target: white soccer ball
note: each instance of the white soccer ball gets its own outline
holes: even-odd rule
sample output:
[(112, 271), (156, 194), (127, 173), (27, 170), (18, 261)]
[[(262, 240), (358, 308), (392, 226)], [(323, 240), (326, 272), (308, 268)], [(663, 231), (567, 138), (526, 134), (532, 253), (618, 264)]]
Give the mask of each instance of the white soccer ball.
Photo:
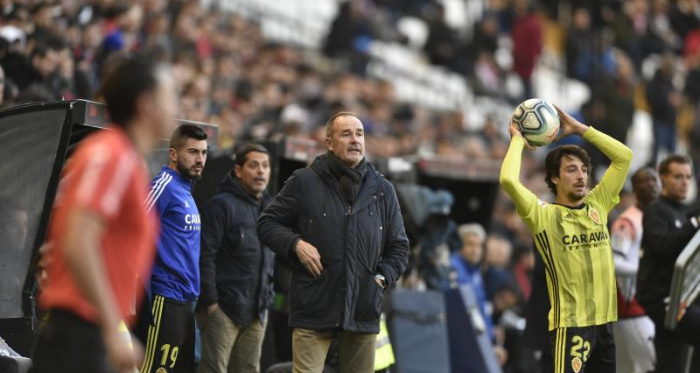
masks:
[(551, 103), (541, 99), (533, 98), (522, 102), (515, 110), (512, 117), (513, 121), (523, 135), (532, 146), (542, 146), (550, 144), (557, 136), (560, 128), (560, 118), (556, 109)]

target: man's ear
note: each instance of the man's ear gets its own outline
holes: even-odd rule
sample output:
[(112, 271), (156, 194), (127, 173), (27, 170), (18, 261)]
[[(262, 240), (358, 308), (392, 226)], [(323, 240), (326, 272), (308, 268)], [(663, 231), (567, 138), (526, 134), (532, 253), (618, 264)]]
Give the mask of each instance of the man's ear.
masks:
[(326, 137), (325, 142), (328, 150), (332, 151), (333, 150), (332, 147), (332, 143), (330, 138), (328, 137)]
[(169, 158), (171, 163), (176, 163), (177, 161), (177, 153), (175, 149), (173, 148), (169, 148)]
[(237, 178), (238, 177), (240, 179), (242, 171), (242, 167), (237, 164), (234, 167), (234, 172)]

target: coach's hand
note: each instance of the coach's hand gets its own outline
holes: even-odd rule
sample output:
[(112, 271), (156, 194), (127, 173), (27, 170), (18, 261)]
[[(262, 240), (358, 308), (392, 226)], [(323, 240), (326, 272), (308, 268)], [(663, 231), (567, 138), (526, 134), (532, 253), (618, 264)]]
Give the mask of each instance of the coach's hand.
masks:
[(320, 259), (320, 255), (317, 249), (312, 245), (300, 239), (299, 239), (296, 246), (295, 251), (297, 256), (300, 261), (309, 272), (311, 274), (315, 277), (320, 276), (323, 270)]
[(219, 304), (217, 303), (216, 303), (209, 305), (207, 308), (207, 315), (211, 315), (218, 307), (219, 309)]

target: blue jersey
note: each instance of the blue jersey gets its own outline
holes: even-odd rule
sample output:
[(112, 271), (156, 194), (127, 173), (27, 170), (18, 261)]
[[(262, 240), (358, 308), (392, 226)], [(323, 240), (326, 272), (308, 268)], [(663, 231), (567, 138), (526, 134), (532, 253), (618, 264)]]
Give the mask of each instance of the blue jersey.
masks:
[(201, 228), (199, 212), (191, 193), (192, 181), (183, 177), (180, 173), (165, 166), (150, 184), (150, 192), (146, 201), (146, 206), (148, 210), (154, 209), (159, 217), (161, 230), (157, 246), (157, 254), (151, 277), (150, 292), (168, 298), (186, 302), (193, 301), (198, 297), (200, 289), (199, 274), (200, 238)]

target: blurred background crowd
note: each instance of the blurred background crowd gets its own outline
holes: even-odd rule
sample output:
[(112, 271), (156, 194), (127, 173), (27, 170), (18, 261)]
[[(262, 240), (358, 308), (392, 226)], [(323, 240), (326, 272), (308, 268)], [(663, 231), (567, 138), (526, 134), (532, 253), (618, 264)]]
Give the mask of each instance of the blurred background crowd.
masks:
[[(469, 0), (349, 0), (280, 2), (245, 0), (158, 0), (16, 1), (0, 0), (0, 97), (3, 108), (29, 102), (99, 98), (98, 85), (112, 62), (129, 52), (146, 52), (171, 63), (180, 93), (181, 118), (219, 125), (219, 148), (227, 149), (244, 140), (262, 140), (281, 135), (302, 137), (322, 143), (325, 138), (323, 125), (332, 112), (354, 111), (364, 123), (369, 157), (417, 157), (469, 162), (501, 162), (508, 147), (508, 115), (519, 102), (530, 97), (548, 98), (585, 122), (632, 146), (636, 155), (633, 169), (656, 162), (660, 154), (679, 152), (690, 154), (698, 166), (700, 159), (700, 0), (595, 0), (587, 1)], [(490, 224), (479, 238), (484, 251), (481, 262), (487, 296), (494, 309), (495, 323), (505, 309), (519, 310), (530, 295), (534, 260), (532, 239), (507, 196), (499, 193)], [(524, 184), (542, 198), (548, 196), (542, 166), (543, 149), (524, 156), (523, 175)], [(406, 275), (406, 287), (432, 286), (430, 281), (415, 273)], [(619, 212), (632, 203), (631, 194), (624, 192)], [(455, 251), (463, 245), (459, 239), (448, 246)], [(605, 162), (592, 151), (595, 164)], [(416, 253), (425, 241), (417, 240)], [(509, 290), (499, 298), (499, 289)]]

